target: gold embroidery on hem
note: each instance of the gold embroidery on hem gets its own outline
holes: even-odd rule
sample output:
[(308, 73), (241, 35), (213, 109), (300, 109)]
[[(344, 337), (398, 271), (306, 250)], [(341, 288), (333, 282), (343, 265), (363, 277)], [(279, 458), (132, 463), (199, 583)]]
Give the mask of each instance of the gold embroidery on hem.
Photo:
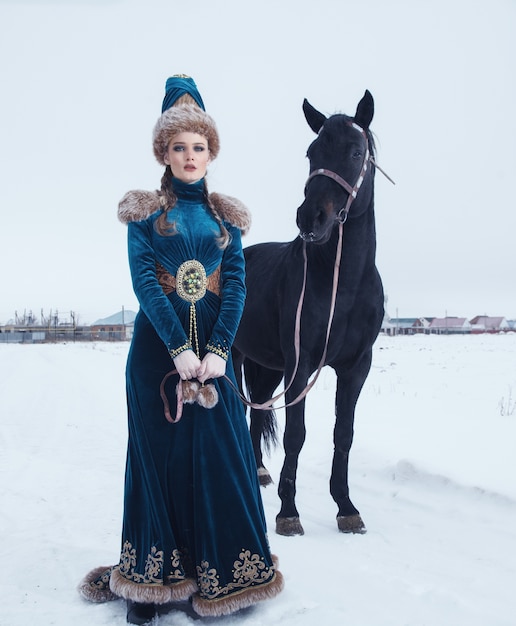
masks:
[(123, 547), (120, 558), (119, 571), (124, 578), (133, 582), (138, 583), (162, 585), (172, 581), (181, 581), (187, 579), (181, 566), (181, 552), (176, 548), (171, 555), (171, 571), (165, 576), (163, 575), (164, 563), (164, 554), (162, 550), (158, 550), (156, 546), (152, 547), (150, 552), (147, 556), (143, 575), (134, 571), (137, 560), (136, 550), (129, 541), (125, 541)]
[(262, 558), (257, 554), (253, 554), (248, 550), (242, 549), (239, 555), (239, 560), (235, 560), (233, 572), (233, 581), (224, 586), (220, 585), (219, 577), (216, 569), (211, 567), (208, 561), (203, 560), (197, 568), (198, 584), (202, 595), (211, 600), (234, 591), (243, 590), (252, 586), (259, 585), (268, 582), (274, 578), (275, 574), (273, 567), (267, 567)]
[(89, 585), (97, 590), (102, 591), (109, 589), (109, 585), (110, 577), (114, 567), (111, 567), (105, 571), (98, 577), (94, 580), (89, 583)]

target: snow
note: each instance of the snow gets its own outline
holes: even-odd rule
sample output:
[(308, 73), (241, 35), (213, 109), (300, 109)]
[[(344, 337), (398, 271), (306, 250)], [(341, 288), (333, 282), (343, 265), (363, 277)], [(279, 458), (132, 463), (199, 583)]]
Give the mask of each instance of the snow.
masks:
[[(272, 549), (279, 557), (286, 584), (281, 596), (231, 617), (203, 620), (208, 624), (304, 626), (342, 624), (357, 626), (515, 626), (516, 488), (516, 334), (505, 335), (380, 337), (375, 345), (372, 369), (359, 401), (350, 467), (350, 487), (353, 500), (360, 510), (369, 531), (364, 535), (347, 535), (337, 532), (335, 507), (328, 486), (332, 449), (334, 375), (327, 367), (307, 399), (307, 440), (300, 458), (297, 501), (306, 535), (286, 539), (273, 532), (279, 506), (276, 490), (283, 451), (277, 448), (266, 462), (277, 484), (262, 490)], [(0, 473), (2, 494), (0, 544), (3, 565), (0, 577), (1, 626), (115, 626), (125, 624), (125, 606), (121, 600), (97, 606), (83, 601), (74, 589), (84, 574), (95, 566), (114, 563), (118, 558), (126, 437), (124, 371), (128, 343), (74, 344), (60, 345), (0, 345)], [(185, 626), (198, 623), (185, 613), (174, 611), (159, 618), (160, 626)], [(285, 416), (279, 411), (280, 427)]]

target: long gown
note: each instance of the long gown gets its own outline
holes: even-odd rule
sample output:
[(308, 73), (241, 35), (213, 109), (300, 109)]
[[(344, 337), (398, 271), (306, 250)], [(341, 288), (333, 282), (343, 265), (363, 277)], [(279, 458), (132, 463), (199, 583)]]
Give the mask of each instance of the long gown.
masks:
[[(121, 555), (119, 565), (98, 573), (89, 583), (100, 588), (109, 585), (113, 596), (162, 604), (192, 597), (193, 609), (201, 615), (224, 615), (281, 592), (283, 580), (270, 551), (254, 456), (244, 410), (239, 398), (224, 378), (212, 380), (218, 392), (218, 404), (209, 410), (196, 403), (184, 405), (181, 419), (176, 424), (166, 421), (159, 389), (164, 376), (174, 368), (171, 357), (197, 341), (202, 358), (209, 350), (227, 359), (226, 375), (236, 384), (230, 350), (242, 312), (245, 296), (245, 271), (240, 229), (225, 222), (232, 242), (222, 251), (216, 241), (220, 228), (204, 203), (204, 181), (189, 185), (174, 179), (174, 190), (179, 200), (168, 217), (175, 222), (176, 234), (163, 236), (156, 232), (155, 223), (160, 211), (143, 220), (128, 223), (129, 259), (134, 289), (140, 303), (126, 369), (129, 438), (127, 454)], [(178, 288), (166, 288), (164, 277), (175, 277), (182, 264), (191, 260), (199, 261), (205, 269), (208, 287), (204, 296), (194, 303), (194, 329), (191, 333), (192, 304), (180, 297)], [(168, 379), (165, 388), (171, 407), (175, 407), (177, 374)]]

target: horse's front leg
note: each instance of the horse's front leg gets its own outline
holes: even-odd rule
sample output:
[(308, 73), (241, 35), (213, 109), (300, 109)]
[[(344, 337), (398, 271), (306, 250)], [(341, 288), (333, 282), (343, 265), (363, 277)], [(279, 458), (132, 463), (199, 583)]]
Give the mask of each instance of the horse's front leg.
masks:
[(337, 377), (336, 405), (336, 419), (334, 431), (334, 452), (330, 482), (330, 492), (338, 507), (337, 522), (339, 531), (347, 533), (366, 533), (366, 528), (358, 510), (353, 504), (349, 496), (348, 471), (350, 449), (353, 441), (355, 408), (358, 398), (371, 366), (371, 350), (362, 357), (352, 370), (336, 369)]
[[(281, 535), (290, 536), (305, 534), (301, 524), (295, 502), (296, 488), (296, 479), (299, 455), (305, 440), (306, 433), (304, 412), (305, 404), (304, 399), (297, 404), (286, 409), (286, 421), (283, 441), (284, 445), (285, 457), (279, 483), (278, 492), (281, 502), (281, 509), (276, 518), (276, 532)], [(299, 395), (292, 390), (287, 396), (287, 403)]]

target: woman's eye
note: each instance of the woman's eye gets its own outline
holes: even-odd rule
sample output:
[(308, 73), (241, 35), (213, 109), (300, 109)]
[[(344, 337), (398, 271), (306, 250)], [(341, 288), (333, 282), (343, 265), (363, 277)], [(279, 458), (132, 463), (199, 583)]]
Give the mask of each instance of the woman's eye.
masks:
[(205, 147), (203, 146), (195, 146), (194, 150), (197, 152), (203, 152), (205, 149)]
[(184, 147), (179, 145), (175, 145), (177, 146), (173, 146), (175, 147), (173, 148), (175, 152), (180, 152), (184, 150)]

